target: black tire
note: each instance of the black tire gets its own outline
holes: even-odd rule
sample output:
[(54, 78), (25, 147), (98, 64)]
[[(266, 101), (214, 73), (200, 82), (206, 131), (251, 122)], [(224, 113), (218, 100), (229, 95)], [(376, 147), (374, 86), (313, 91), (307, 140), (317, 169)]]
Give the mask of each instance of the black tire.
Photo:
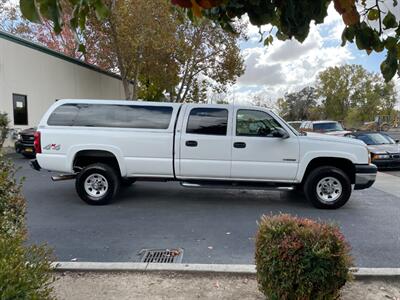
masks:
[(136, 181), (136, 179), (132, 178), (122, 178), (121, 181), (121, 186), (124, 187), (129, 187), (133, 185)]
[[(347, 203), (351, 195), (352, 189), (351, 182), (347, 174), (340, 169), (330, 166), (326, 166), (322, 167), (319, 167), (313, 170), (307, 177), (304, 184), (304, 192), (307, 199), (311, 202), (314, 207), (321, 209), (338, 209)], [(321, 191), (319, 195), (317, 188), (323, 189), (323, 184), (325, 182), (334, 184), (329, 187), (333, 189), (325, 193)], [(333, 191), (333, 196), (329, 199), (324, 199), (324, 197), (329, 197), (329, 192)], [(340, 188), (337, 187), (341, 187), (341, 191), (339, 194)], [(333, 198), (337, 197), (337, 199)]]
[(388, 130), (389, 132), (390, 126), (387, 124), (383, 124), (381, 127), (381, 131), (387, 132)]
[[(118, 191), (120, 186), (120, 180), (115, 169), (105, 164), (98, 163), (87, 166), (77, 175), (76, 182), (76, 190), (80, 198), (88, 204), (93, 205), (105, 205), (109, 203), (114, 198)], [(86, 182), (90, 185), (90, 181), (87, 182), (87, 180), (95, 181), (104, 186), (98, 188), (100, 191), (94, 188), (90, 192), (90, 187), (86, 190), (85, 186)], [(99, 196), (92, 195), (98, 191)], [(104, 187), (105, 183), (107, 185), (107, 189)], [(92, 194), (88, 193), (91, 192)]]

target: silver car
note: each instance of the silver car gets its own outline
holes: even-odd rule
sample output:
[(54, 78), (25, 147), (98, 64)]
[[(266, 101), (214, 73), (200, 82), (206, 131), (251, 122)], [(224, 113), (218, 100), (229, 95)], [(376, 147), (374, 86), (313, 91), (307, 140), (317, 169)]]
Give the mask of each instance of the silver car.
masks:
[(396, 141), (389, 135), (387, 133), (379, 132), (354, 132), (345, 136), (349, 137), (354, 138), (361, 140), (366, 143), (371, 153), (371, 157), (372, 163), (376, 165), (379, 168), (400, 168), (400, 145), (398, 140)]

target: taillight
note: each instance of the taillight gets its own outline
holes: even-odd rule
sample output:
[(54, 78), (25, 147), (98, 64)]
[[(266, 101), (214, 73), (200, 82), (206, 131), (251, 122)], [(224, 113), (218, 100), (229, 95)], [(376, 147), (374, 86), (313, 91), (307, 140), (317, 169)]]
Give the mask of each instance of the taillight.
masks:
[(38, 154), (42, 153), (41, 144), (41, 135), (40, 131), (36, 131), (34, 135), (34, 144), (35, 152)]

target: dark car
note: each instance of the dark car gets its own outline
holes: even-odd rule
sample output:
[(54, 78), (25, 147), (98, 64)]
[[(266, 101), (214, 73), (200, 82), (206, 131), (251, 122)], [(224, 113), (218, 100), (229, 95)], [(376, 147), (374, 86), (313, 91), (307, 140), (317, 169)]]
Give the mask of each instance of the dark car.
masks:
[(18, 134), (17, 142), (16, 140), (15, 144), (15, 149), (17, 153), (21, 153), (24, 156), (28, 158), (34, 158), (36, 155), (34, 147), (34, 135), (36, 131), (36, 128), (31, 128), (23, 130)]
[(379, 168), (400, 168), (400, 148), (399, 141), (395, 141), (391, 136), (385, 133), (381, 132), (354, 132), (345, 136), (355, 138), (361, 140), (366, 144), (368, 148), (371, 153), (371, 157), (372, 163), (376, 165)]

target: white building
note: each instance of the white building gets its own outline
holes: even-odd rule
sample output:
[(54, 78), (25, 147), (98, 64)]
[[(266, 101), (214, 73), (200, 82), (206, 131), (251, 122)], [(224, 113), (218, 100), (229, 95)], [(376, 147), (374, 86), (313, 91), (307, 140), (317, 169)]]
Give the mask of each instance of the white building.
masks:
[(0, 31), (0, 112), (6, 112), (10, 120), (10, 128), (22, 129), (36, 126), (44, 113), (58, 99), (66, 98), (105, 99), (124, 99), (124, 93), (121, 78), (117, 75), (105, 71), (91, 65), (28, 41)]

